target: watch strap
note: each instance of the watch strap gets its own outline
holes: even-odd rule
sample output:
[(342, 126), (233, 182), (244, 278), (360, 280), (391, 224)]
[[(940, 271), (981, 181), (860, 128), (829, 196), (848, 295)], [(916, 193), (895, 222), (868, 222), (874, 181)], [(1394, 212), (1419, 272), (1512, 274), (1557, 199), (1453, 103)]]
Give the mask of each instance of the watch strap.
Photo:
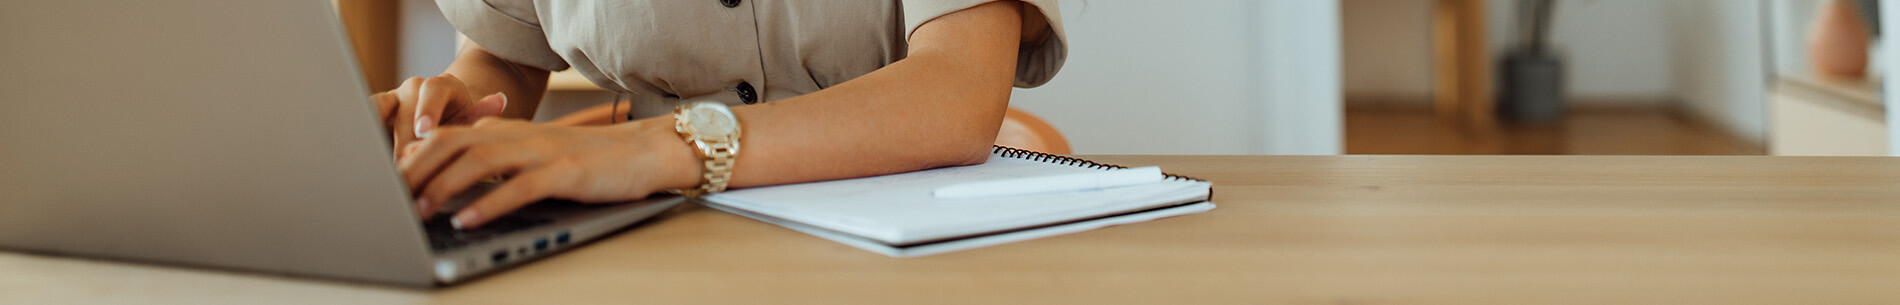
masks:
[(736, 147), (733, 142), (702, 142), (691, 143), (698, 147), (703, 161), (703, 170), (699, 185), (691, 188), (668, 190), (669, 193), (686, 196), (697, 196), (724, 191), (728, 186), (732, 172), (733, 165), (736, 160)]

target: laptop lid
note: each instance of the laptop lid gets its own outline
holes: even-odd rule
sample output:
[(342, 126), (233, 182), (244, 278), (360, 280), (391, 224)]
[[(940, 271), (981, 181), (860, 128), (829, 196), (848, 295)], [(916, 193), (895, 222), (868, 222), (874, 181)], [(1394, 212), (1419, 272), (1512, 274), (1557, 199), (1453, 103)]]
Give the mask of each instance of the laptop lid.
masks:
[(400, 183), (341, 26), (330, 0), (278, 1), (222, 0), (134, 1), (63, 0), (59, 1), (0, 1), (0, 62), (0, 163), (0, 249), (251, 270), (416, 285), (431, 285), (430, 254)]

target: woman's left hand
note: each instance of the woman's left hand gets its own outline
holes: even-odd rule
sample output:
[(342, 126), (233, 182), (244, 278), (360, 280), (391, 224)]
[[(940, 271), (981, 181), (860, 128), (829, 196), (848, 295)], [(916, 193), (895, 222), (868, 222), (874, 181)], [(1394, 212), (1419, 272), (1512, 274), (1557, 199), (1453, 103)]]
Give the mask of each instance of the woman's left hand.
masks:
[(585, 202), (614, 202), (641, 199), (661, 190), (681, 187), (698, 181), (685, 181), (697, 174), (697, 168), (687, 168), (691, 160), (679, 155), (692, 153), (671, 129), (670, 120), (648, 120), (606, 127), (575, 127), (534, 124), (517, 120), (491, 118), (482, 120), (471, 128), (445, 127), (438, 129), (432, 137), (415, 144), (419, 146), (413, 153), (399, 161), (399, 167), (413, 193), (419, 195), (416, 201), (419, 214), (427, 219), (454, 195), (487, 178), (498, 175), (510, 175), (506, 182), (456, 214), (452, 222), (458, 228), (472, 228), (526, 205), (544, 199), (564, 199)]

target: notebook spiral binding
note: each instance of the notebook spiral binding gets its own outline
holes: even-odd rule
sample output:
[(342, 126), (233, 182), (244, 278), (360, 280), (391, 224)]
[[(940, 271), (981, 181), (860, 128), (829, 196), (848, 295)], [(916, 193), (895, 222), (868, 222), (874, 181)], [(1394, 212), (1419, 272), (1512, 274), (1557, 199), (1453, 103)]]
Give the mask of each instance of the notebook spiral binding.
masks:
[[(1004, 146), (998, 145), (993, 145), (993, 154), (1003, 157), (1074, 166), (1092, 169), (1126, 169), (1126, 166), (1100, 163), (1088, 160)], [(1206, 180), (1185, 176), (1164, 173), (1166, 179), (1174, 181), (1187, 181), (1206, 182)]]

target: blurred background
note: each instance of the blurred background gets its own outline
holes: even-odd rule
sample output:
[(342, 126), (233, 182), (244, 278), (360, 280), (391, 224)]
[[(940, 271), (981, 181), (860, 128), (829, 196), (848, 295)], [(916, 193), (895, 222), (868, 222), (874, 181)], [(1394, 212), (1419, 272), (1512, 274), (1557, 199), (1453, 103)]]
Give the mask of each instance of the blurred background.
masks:
[[(1041, 117), (1060, 131), (1077, 154), (1615, 154), (1642, 155), (1888, 155), (1888, 137), (1879, 79), (1879, 11), (1873, 0), (1314, 0), (1080, 1), (1060, 1), (1070, 45), (1068, 63), (1054, 80), (1041, 88), (1017, 89), (1011, 105)], [(439, 74), (452, 60), (458, 36), (429, 0), (337, 0), (373, 90), (390, 90), (404, 77)], [(557, 74), (541, 113), (544, 118), (613, 100), (613, 95), (570, 73)]]

